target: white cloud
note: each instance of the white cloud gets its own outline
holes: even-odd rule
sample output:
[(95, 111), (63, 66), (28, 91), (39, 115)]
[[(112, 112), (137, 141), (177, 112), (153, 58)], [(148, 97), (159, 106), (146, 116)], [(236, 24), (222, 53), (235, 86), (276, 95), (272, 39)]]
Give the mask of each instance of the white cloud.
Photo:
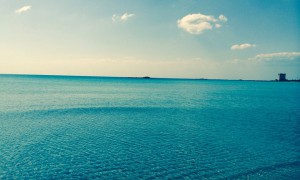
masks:
[(134, 14), (124, 13), (124, 14), (120, 16), (121, 15), (114, 14), (112, 17), (112, 21), (114, 22), (118, 22), (119, 21), (124, 22), (128, 20), (130, 18), (134, 16)]
[(134, 16), (134, 14), (130, 14), (126, 13), (122, 15), (121, 18), (122, 21), (125, 21)]
[(222, 15), (220, 15), (219, 18), (220, 21), (227, 22), (228, 20), (226, 16)]
[(217, 28), (221, 28), (223, 26), (220, 24), (215, 24), (216, 29)]
[(200, 34), (204, 32), (206, 30), (212, 30), (215, 25), (216, 28), (220, 28), (221, 26), (220, 22), (225, 22), (227, 21), (227, 19), (224, 15), (220, 15), (221, 19), (217, 19), (210, 15), (206, 15), (198, 13), (199, 14), (189, 14), (178, 20), (177, 23), (178, 27), (183, 29), (191, 34)]
[(24, 6), (16, 10), (15, 9), (15, 13), (20, 14), (30, 10), (31, 8), (31, 6), (29, 5), (25, 6)]
[(244, 50), (244, 49), (256, 47), (256, 45), (255, 44), (243, 43), (245, 44), (241, 44), (233, 45), (231, 48), (231, 50)]
[(300, 58), (300, 52), (279, 52), (277, 53), (260, 54), (259, 54), (254, 57), (255, 60), (265, 61), (278, 60), (293, 60), (297, 58)]

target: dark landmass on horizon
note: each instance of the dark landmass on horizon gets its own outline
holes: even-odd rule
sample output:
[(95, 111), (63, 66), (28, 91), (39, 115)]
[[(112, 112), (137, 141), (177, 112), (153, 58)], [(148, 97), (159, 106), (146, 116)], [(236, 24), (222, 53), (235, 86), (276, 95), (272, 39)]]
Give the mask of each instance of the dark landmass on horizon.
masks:
[(140, 79), (165, 79), (184, 80), (192, 80), (205, 81), (209, 80), (218, 81), (248, 81), (267, 82), (300, 82), (300, 79), (295, 79), (282, 81), (276, 80), (278, 79), (272, 80), (266, 80), (244, 79), (231, 79), (213, 78), (182, 78), (158, 77), (154, 77), (146, 76), (136, 77), (112, 76), (99, 76), (81, 75), (60, 75), (42, 74), (0, 74), (0, 76), (21, 76), (40, 77), (62, 77), (87, 78), (121, 78)]

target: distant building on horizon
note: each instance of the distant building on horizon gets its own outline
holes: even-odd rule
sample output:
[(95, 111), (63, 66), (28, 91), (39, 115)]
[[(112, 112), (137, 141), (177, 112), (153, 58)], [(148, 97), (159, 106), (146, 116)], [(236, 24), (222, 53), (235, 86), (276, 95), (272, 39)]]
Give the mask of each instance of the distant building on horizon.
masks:
[(284, 73), (280, 73), (278, 74), (279, 76), (279, 81), (287, 81), (286, 76), (286, 74)]

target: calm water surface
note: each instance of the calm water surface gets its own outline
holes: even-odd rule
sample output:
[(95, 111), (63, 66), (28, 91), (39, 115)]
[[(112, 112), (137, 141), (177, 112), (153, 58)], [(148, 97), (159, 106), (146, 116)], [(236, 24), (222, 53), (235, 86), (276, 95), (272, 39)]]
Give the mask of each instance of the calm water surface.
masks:
[(193, 80), (113, 78), (85, 77), (0, 75), (0, 179), (69, 179), (73, 178), (126, 179), (240, 179), (300, 179), (300, 83), (290, 82), (286, 83), (272, 82)]

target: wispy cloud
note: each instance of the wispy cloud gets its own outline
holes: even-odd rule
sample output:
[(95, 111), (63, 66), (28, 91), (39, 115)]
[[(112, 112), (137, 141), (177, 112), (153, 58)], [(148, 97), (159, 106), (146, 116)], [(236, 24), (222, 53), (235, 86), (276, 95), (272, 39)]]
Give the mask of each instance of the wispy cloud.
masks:
[(253, 57), (246, 59), (234, 59), (227, 61), (226, 62), (226, 63), (233, 64), (239, 64), (252, 63), (250, 64), (257, 63), (266, 62), (279, 61), (283, 62), (284, 61), (292, 61), (298, 59), (300, 59), (300, 52), (279, 52), (275, 53), (270, 53), (258, 54)]
[(208, 30), (212, 30), (214, 27), (215, 25), (215, 28), (220, 28), (223, 26), (219, 23), (223, 23), (227, 22), (228, 18), (223, 15), (220, 15), (218, 19), (213, 16), (209, 15), (206, 15), (198, 13), (199, 14), (189, 14), (178, 20), (177, 23), (178, 27), (181, 28), (191, 34), (201, 34), (205, 31)]
[(243, 49), (253, 48), (257, 46), (254, 44), (245, 43), (243, 44), (239, 44), (233, 45), (231, 46), (231, 50), (245, 50)]
[(134, 14), (124, 13), (123, 15), (119, 15), (115, 14), (112, 16), (112, 21), (115, 22), (119, 22), (117, 21), (124, 22), (133, 17), (134, 16), (136, 15)]
[(219, 20), (225, 22), (229, 21), (228, 20), (227, 17), (221, 14), (219, 17)]
[(220, 24), (215, 24), (216, 29), (217, 28), (221, 28), (223, 26)]
[(279, 52), (275, 53), (259, 54), (257, 55), (253, 58), (251, 59), (262, 61), (280, 60), (293, 60), (297, 58), (300, 58), (300, 52)]
[(16, 10), (15, 11), (16, 14), (20, 14), (28, 11), (31, 9), (31, 6), (29, 5), (25, 6), (24, 6)]

